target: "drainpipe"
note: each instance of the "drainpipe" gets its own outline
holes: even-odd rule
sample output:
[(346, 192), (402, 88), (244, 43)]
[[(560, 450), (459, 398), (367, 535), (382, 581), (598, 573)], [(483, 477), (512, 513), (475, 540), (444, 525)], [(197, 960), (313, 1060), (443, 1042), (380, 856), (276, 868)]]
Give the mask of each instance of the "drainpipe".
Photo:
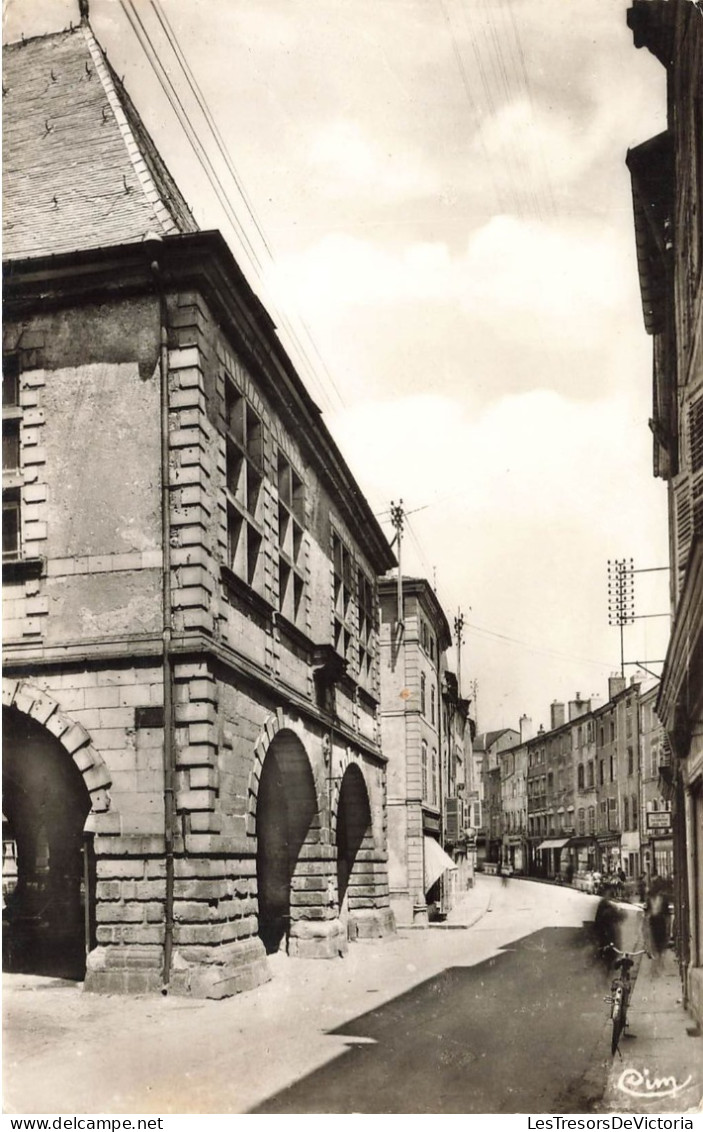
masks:
[(159, 261), (154, 257), (151, 266), (159, 301), (160, 348), (159, 369), (160, 384), (161, 486), (162, 584), (162, 656), (164, 733), (163, 748), (164, 840), (165, 874), (164, 933), (162, 982), (162, 994), (168, 994), (171, 973), (174, 925), (174, 839), (175, 817), (175, 733), (173, 682), (173, 672), (170, 652), (172, 629), (169, 458), (168, 340), (167, 331), (167, 306)]

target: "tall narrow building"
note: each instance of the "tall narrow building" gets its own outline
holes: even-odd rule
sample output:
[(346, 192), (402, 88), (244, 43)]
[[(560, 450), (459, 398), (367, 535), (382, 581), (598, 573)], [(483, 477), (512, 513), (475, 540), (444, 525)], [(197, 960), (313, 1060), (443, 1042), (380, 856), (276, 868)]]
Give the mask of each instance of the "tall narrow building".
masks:
[(376, 578), (395, 564), (388, 543), (261, 306), (218, 231), (201, 232), (85, 18), (76, 29), (11, 45), (4, 52), (3, 602), (4, 606), (3, 756), (4, 839), (17, 865), (6, 908), (5, 958), (10, 967), (84, 977), (87, 989), (125, 993), (155, 990), (220, 998), (269, 978), (267, 955), (279, 950), (314, 958), (344, 954), (348, 939), (390, 931), (385, 810), (386, 764), (380, 745), (379, 605)]
[(686, 0), (635, 0), (627, 15), (636, 47), (646, 47), (666, 69), (667, 130), (629, 151), (626, 159), (632, 178), (636, 246), (645, 329), (653, 337), (653, 396), (652, 421), (654, 474), (666, 480), (668, 494), (672, 630), (655, 710), (667, 733), (673, 755), (668, 793), (672, 804), (677, 946), (686, 1000), (699, 1022), (703, 1022), (703, 697), (703, 16), (700, 5)]

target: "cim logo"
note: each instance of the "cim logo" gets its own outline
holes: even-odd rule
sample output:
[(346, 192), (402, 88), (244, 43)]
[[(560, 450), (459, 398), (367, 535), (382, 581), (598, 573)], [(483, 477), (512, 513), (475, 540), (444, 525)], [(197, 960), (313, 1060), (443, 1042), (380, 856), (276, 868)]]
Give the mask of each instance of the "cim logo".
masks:
[(674, 1076), (655, 1077), (649, 1075), (649, 1071), (646, 1067), (642, 1072), (633, 1068), (626, 1068), (621, 1074), (617, 1082), (617, 1088), (627, 1095), (640, 1099), (656, 1099), (676, 1096), (690, 1085), (693, 1080), (690, 1074), (685, 1081), (679, 1084)]

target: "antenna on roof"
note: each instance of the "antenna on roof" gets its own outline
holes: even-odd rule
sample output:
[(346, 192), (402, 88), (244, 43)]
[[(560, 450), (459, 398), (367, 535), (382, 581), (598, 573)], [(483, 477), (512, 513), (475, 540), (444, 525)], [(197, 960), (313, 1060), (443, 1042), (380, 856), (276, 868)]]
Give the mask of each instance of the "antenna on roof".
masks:
[(89, 20), (89, 0), (79, 0), (79, 8), (81, 19), (81, 23), (87, 23)]

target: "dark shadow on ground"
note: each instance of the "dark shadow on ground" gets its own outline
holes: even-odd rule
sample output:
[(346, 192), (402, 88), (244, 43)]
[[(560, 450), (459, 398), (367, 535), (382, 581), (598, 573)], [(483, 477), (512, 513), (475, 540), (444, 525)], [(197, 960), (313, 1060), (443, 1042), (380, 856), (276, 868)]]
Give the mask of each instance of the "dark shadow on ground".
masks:
[(451, 967), (380, 1007), (363, 1014), (331, 1033), (349, 1038), (349, 1050), (250, 1111), (258, 1114), (269, 1113), (581, 1113), (590, 1111), (602, 1096), (610, 1060), (607, 1005), (602, 1001), (610, 983), (600, 957), (598, 933), (592, 923), (578, 928), (545, 928), (508, 945), (494, 958), (470, 967)]

